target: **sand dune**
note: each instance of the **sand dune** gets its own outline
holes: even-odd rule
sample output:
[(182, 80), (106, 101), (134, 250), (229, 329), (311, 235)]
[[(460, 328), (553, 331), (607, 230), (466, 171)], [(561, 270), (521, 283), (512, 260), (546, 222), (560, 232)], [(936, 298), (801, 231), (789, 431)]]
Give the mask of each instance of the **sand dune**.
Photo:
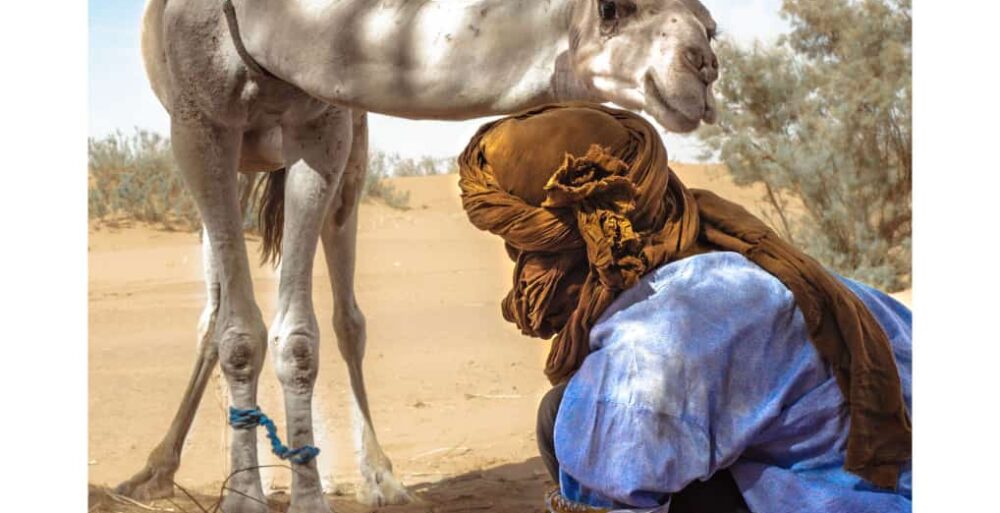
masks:
[[(376, 431), (400, 478), (422, 496), (423, 504), (386, 511), (427, 511), (427, 504), (438, 504), (436, 511), (465, 511), (487, 507), (492, 511), (541, 511), (540, 496), (548, 481), (536, 456), (534, 417), (537, 401), (549, 386), (541, 371), (547, 343), (523, 337), (499, 316), (499, 302), (509, 287), (511, 265), (498, 239), (472, 228), (460, 206), (456, 175), (394, 179), (395, 185), (411, 193), (412, 210), (400, 211), (368, 202), (361, 207), (356, 294), (368, 320), (368, 347), (365, 365)], [(141, 225), (113, 230), (92, 228), (90, 236), (89, 456), (90, 483), (113, 486), (141, 467), (150, 449), (159, 441), (176, 408), (193, 363), (196, 324), (204, 296), (197, 234), (157, 231)], [(359, 481), (351, 442), (347, 376), (337, 350), (331, 325), (332, 301), (321, 251), (314, 272), (314, 298), (322, 335), (321, 367), (315, 402), (319, 418), (320, 468), (346, 491)], [(207, 392), (190, 435), (177, 482), (204, 495), (214, 493), (227, 473), (223, 442), (223, 405), (217, 378)], [(677, 165), (677, 171), (689, 186), (709, 188), (754, 210), (761, 191), (736, 187), (720, 167)], [(255, 266), (255, 292), (266, 321), (273, 313), (277, 285), (273, 269)], [(260, 405), (280, 426), (284, 425), (278, 385), (269, 364), (261, 377)], [(286, 470), (271, 473), (268, 480), (279, 493), (290, 481)], [(126, 506), (98, 499), (96, 511), (128, 511)], [(367, 511), (346, 498), (336, 499), (341, 511)]]

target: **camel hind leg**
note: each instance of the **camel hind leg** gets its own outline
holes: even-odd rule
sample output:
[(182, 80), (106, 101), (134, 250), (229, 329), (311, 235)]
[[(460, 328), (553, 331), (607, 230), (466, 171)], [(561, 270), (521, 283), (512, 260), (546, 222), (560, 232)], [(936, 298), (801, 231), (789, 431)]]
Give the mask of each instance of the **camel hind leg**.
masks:
[(179, 467), (182, 449), (208, 382), (218, 361), (218, 348), (214, 339), (214, 334), (219, 304), (220, 287), (213, 265), (207, 231), (203, 229), (203, 257), (207, 294), (206, 304), (199, 322), (195, 365), (180, 404), (163, 439), (151, 452), (143, 469), (115, 488), (115, 492), (140, 500), (148, 500), (173, 496), (174, 477)]
[(358, 207), (366, 176), (368, 155), (367, 128), (367, 115), (363, 112), (355, 112), (353, 122), (353, 137), (351, 150), (339, 195), (329, 210), (322, 232), (322, 241), (334, 298), (334, 310), (333, 323), (341, 356), (347, 365), (353, 397), (353, 419), (357, 459), (364, 482), (357, 492), (357, 501), (374, 506), (409, 503), (412, 499), (405, 487), (393, 474), (392, 463), (381, 448), (374, 430), (364, 381), (362, 363), (366, 345), (365, 318), (357, 303), (354, 291), (354, 282)]

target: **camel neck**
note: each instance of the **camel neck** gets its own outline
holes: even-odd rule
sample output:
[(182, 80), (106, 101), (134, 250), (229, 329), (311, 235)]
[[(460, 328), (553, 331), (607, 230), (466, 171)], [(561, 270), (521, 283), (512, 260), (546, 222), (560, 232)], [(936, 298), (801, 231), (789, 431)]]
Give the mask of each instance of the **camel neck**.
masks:
[(504, 113), (553, 100), (585, 98), (585, 88), (576, 78), (568, 59), (568, 40), (574, 0), (399, 0), (365, 1), (302, 0), (275, 2), (263, 0), (234, 0), (246, 49), (261, 65), (283, 79), (324, 100), (397, 116), (420, 118), (459, 119)]

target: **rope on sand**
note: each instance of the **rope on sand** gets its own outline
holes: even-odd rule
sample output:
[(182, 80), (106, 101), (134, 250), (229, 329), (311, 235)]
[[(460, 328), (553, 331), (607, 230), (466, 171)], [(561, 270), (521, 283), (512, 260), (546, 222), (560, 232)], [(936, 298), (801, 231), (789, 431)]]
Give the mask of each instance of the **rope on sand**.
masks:
[(272, 452), (281, 459), (290, 461), (297, 464), (306, 464), (317, 456), (320, 451), (317, 447), (306, 445), (295, 449), (291, 449), (283, 444), (278, 436), (276, 427), (273, 421), (262, 412), (258, 406), (252, 409), (241, 409), (229, 407), (229, 423), (235, 429), (251, 429), (260, 425), (264, 427), (271, 445)]

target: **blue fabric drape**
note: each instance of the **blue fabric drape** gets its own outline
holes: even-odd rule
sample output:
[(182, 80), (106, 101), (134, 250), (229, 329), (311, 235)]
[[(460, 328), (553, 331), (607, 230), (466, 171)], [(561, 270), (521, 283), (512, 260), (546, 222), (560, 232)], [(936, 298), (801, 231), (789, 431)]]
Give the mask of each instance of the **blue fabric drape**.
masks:
[[(728, 466), (752, 511), (769, 513), (909, 512), (911, 508), (911, 470), (904, 467), (897, 491), (877, 490), (843, 468), (849, 418), (845, 400), (833, 376), (809, 340), (803, 318), (791, 293), (780, 281), (737, 253), (717, 252), (695, 256), (664, 265), (621, 294), (590, 332), (591, 353), (568, 384), (555, 424), (555, 447), (561, 470), (561, 486), (565, 497), (596, 506), (643, 510), (667, 504), (670, 493)], [(844, 278), (885, 329), (894, 350), (907, 408), (911, 408), (911, 312), (884, 293)]]

